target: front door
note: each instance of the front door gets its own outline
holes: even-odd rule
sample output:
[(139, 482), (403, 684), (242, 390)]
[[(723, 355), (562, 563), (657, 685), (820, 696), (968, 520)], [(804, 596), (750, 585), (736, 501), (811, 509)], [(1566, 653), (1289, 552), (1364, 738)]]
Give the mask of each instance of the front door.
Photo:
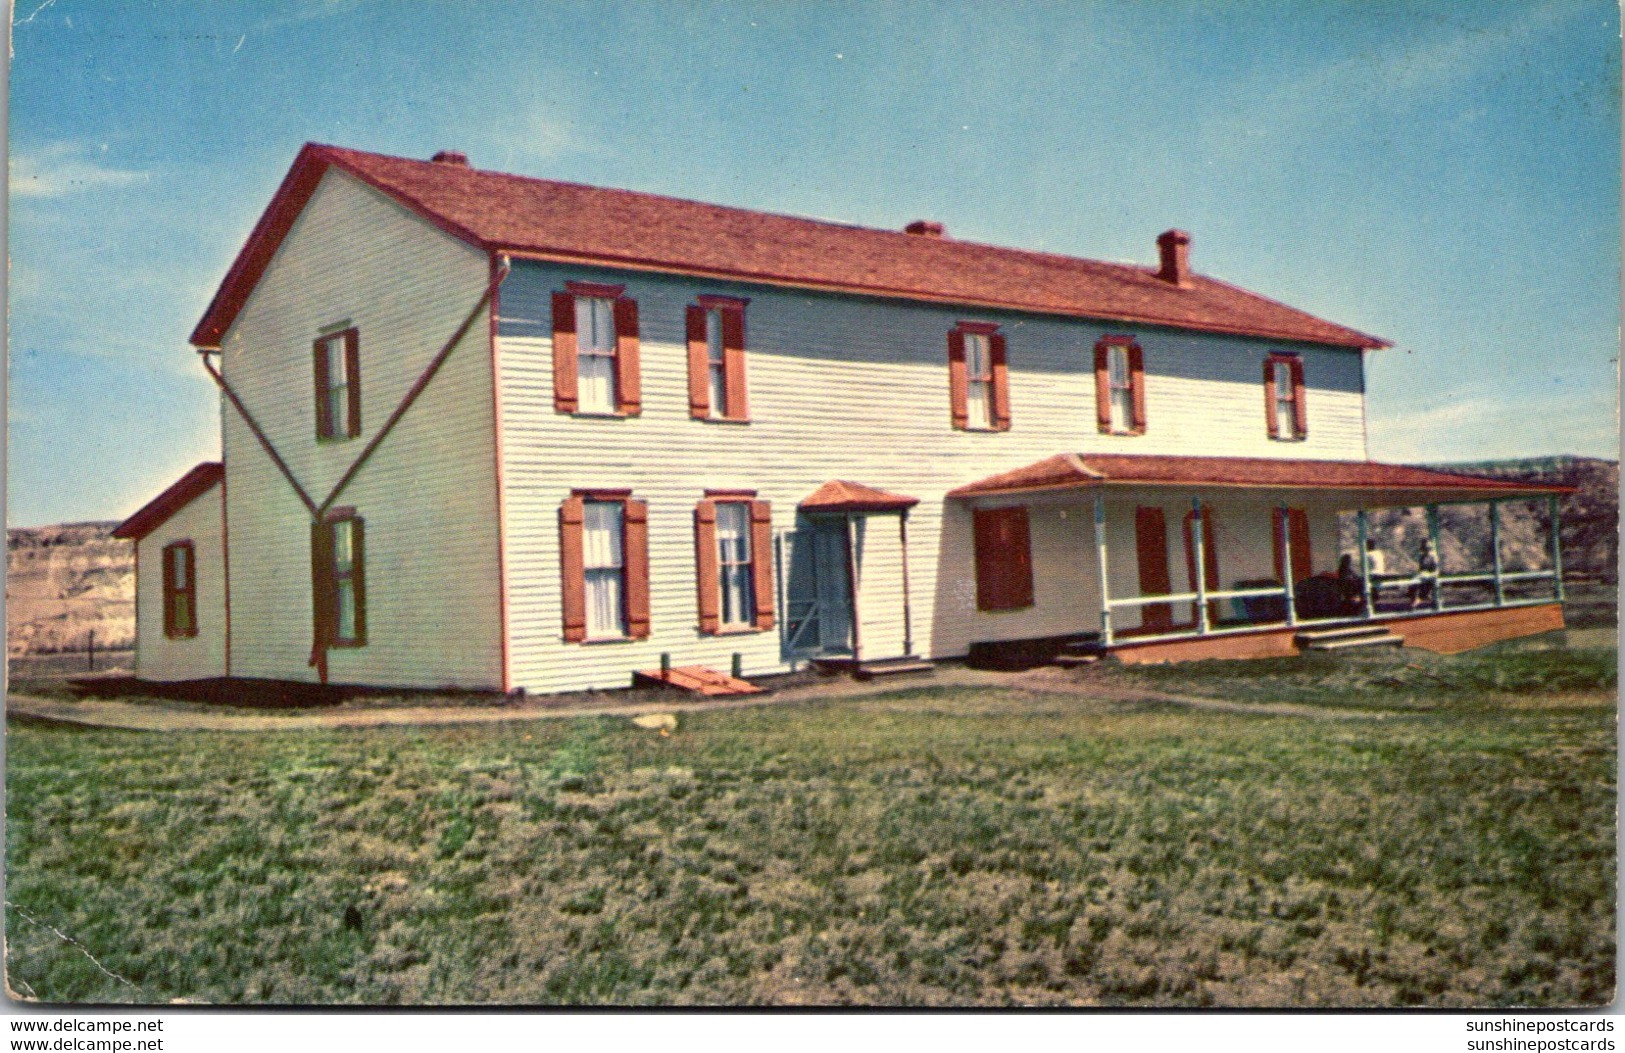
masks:
[(786, 588), (783, 650), (788, 658), (812, 658), (851, 654), (852, 616), (848, 568), (846, 521), (842, 518), (804, 520), (800, 528), (782, 533), (779, 538)]

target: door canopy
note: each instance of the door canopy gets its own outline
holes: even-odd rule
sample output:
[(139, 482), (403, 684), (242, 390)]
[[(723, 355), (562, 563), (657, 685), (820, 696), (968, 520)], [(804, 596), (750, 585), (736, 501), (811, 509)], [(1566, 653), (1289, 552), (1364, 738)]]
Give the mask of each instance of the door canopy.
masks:
[(825, 483), (798, 504), (799, 511), (808, 515), (833, 514), (904, 513), (919, 503), (919, 499), (892, 493), (850, 481), (834, 480)]

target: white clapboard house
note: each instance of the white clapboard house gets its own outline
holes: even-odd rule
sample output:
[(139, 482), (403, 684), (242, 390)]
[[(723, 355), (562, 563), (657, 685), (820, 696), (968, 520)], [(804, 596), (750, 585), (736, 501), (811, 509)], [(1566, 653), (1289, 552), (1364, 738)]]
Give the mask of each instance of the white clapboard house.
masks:
[(879, 670), (892, 661), (1107, 651), (1128, 662), (1279, 654), (1371, 637), (1448, 651), (1561, 626), (1559, 566), (1504, 567), (1498, 543), (1480, 566), (1448, 568), (1441, 586), (1413, 600), (1404, 565), (1340, 586), (1338, 517), (1382, 506), (1432, 510), (1445, 502), (1551, 501), (1554, 490), (1367, 460), (1364, 358), (1386, 342), (1191, 271), (1187, 234), (1161, 234), (1155, 266), (1132, 266), (956, 241), (936, 222), (879, 230), (478, 170), (457, 152), (419, 161), (310, 144), (301, 151), (191, 337), (221, 389), (222, 461), (200, 466), (121, 526), (139, 545), (138, 675), (157, 680), (226, 676), (372, 685), (542, 691), (621, 687), (663, 664), (763, 676), (815, 661)]

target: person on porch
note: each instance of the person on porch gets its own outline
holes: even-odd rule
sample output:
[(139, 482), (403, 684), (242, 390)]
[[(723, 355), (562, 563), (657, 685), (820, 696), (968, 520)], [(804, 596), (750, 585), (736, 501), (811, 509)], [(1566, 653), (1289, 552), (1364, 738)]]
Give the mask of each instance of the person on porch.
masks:
[(1364, 582), (1355, 566), (1355, 555), (1350, 552), (1345, 552), (1341, 555), (1337, 571), (1338, 593), (1344, 613), (1358, 611), (1363, 605)]
[(1436, 555), (1431, 551), (1430, 542), (1425, 538), (1420, 541), (1418, 556), (1418, 574), (1410, 592), (1413, 607), (1433, 603), (1438, 585), (1439, 565)]

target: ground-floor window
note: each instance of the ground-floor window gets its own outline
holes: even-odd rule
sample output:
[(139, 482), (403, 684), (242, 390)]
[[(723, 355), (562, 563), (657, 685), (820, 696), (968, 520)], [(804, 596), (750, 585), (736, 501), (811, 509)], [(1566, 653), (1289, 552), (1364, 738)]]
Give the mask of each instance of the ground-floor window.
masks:
[(197, 616), (195, 570), (195, 552), (193, 542), (188, 539), (170, 543), (162, 550), (163, 570), (163, 616), (165, 636), (171, 638), (187, 638), (196, 636), (198, 631)]
[(313, 556), (315, 607), (319, 637), (329, 646), (342, 647), (363, 646), (366, 641), (365, 561), (364, 520), (351, 509), (340, 509), (331, 514), (313, 530)]

